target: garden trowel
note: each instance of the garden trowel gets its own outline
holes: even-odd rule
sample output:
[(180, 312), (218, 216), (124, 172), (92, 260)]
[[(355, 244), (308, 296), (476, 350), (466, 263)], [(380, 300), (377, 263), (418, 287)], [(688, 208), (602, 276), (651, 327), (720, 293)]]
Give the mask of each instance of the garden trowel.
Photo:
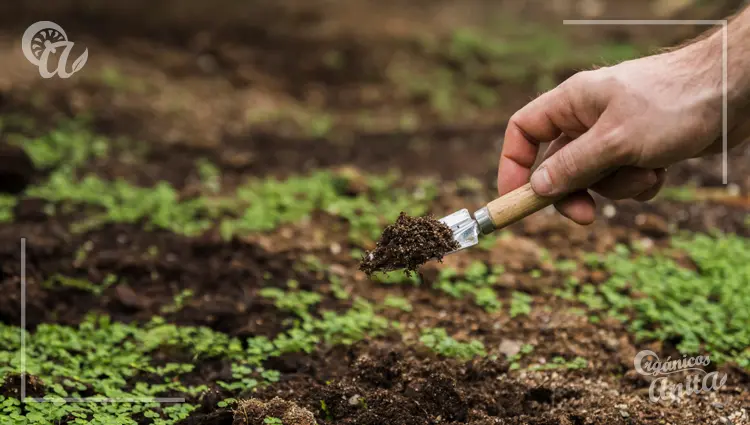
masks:
[(529, 182), (528, 184), (494, 200), (475, 212), (473, 218), (467, 209), (462, 209), (439, 220), (451, 228), (454, 238), (459, 243), (459, 248), (447, 254), (451, 254), (478, 244), (480, 235), (487, 235), (498, 229), (503, 228), (532, 214), (552, 204), (563, 197), (541, 197), (534, 192)]

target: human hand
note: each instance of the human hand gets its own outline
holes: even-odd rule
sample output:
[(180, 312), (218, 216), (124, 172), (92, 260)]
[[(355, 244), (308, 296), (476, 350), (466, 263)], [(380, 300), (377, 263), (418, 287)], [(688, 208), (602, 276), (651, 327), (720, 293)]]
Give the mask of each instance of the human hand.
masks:
[[(543, 196), (571, 194), (555, 205), (562, 214), (580, 224), (589, 224), (595, 220), (595, 205), (589, 189), (611, 199), (650, 200), (658, 193), (665, 179), (665, 168), (684, 159), (722, 151), (722, 74), (721, 45), (705, 40), (675, 51), (622, 63), (611, 67), (578, 73), (554, 89), (542, 95), (515, 114), (509, 122), (499, 164), (498, 189), (501, 195), (511, 191), (531, 180), (534, 191)], [(735, 124), (739, 108), (739, 95), (730, 99), (729, 128), (729, 147), (740, 144), (750, 135), (750, 123)], [(538, 169), (531, 175), (540, 144), (551, 142)]]

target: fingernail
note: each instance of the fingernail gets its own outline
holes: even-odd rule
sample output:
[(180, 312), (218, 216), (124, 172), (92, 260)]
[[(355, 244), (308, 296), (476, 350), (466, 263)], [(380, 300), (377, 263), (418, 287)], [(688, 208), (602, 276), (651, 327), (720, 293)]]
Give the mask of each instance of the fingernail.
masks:
[(543, 165), (533, 173), (530, 180), (533, 189), (537, 194), (542, 195), (552, 195), (553, 187), (548, 170)]

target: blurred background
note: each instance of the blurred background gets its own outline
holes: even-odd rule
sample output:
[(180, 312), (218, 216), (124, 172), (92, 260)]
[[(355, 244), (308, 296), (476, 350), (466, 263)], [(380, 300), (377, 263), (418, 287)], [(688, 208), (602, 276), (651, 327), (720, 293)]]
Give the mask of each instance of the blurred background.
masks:
[[(99, 131), (125, 135), (150, 142), (221, 148), (225, 161), (261, 174), (353, 162), (369, 171), (395, 167), (450, 178), (467, 174), (493, 182), (496, 153), (506, 118), (541, 91), (547, 90), (579, 70), (635, 57), (699, 34), (706, 28), (688, 26), (580, 27), (562, 26), (563, 19), (601, 18), (660, 19), (720, 19), (739, 8), (740, 0), (641, 0), (624, 2), (601, 0), (323, 1), (144, 1), (119, 2), (38, 0), (0, 4), (0, 112), (27, 112), (39, 117), (91, 115)], [(26, 27), (37, 20), (51, 20), (62, 26), (79, 51), (84, 45), (90, 53), (84, 69), (69, 80), (39, 78), (36, 68), (24, 60), (18, 43)], [(715, 183), (722, 170), (711, 166), (697, 178)]]

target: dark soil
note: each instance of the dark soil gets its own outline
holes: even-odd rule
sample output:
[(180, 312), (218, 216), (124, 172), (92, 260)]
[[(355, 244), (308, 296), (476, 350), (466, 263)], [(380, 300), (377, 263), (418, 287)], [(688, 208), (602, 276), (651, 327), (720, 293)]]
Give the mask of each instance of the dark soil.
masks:
[[(0, 395), (7, 397), (21, 398), (20, 397), (22, 378), (21, 374), (9, 374), (4, 377), (2, 385), (0, 385)], [(46, 385), (39, 377), (27, 374), (22, 377), (25, 379), (25, 388), (27, 397), (38, 398), (44, 397), (46, 390)]]
[(234, 414), (233, 425), (266, 425), (265, 419), (270, 417), (280, 419), (283, 424), (296, 425), (316, 425), (315, 416), (308, 410), (300, 408), (294, 403), (286, 401), (277, 397), (265, 403), (257, 399), (246, 400), (239, 403), (235, 410)]
[[(214, 413), (196, 415), (181, 425), (262, 425), (263, 414), (278, 417), (295, 411), (303, 421), (282, 423), (306, 425), (309, 413), (313, 414), (318, 424), (380, 425), (385, 424), (428, 425), (441, 423), (452, 424), (553, 425), (566, 424), (605, 425), (655, 423), (650, 421), (663, 415), (665, 407), (637, 400), (634, 396), (626, 405), (616, 401), (618, 392), (635, 392), (645, 384), (616, 386), (589, 375), (584, 371), (563, 371), (550, 375), (531, 373), (514, 379), (508, 376), (508, 363), (503, 360), (484, 359), (465, 363), (437, 358), (420, 350), (395, 348), (386, 344), (360, 343), (344, 357), (339, 357), (339, 369), (346, 372), (327, 382), (324, 374), (313, 379), (305, 375), (298, 375), (258, 393), (243, 412), (242, 404), (235, 408), (233, 417)], [(692, 418), (698, 423), (710, 423), (712, 415), (709, 411)], [(294, 399), (295, 404), (284, 400)]]
[(421, 217), (411, 217), (402, 211), (396, 222), (386, 227), (376, 247), (373, 251), (366, 253), (360, 265), (360, 270), (370, 275), (378, 271), (386, 271), (400, 269), (405, 269), (407, 273), (411, 273), (431, 259), (442, 261), (444, 255), (458, 248), (459, 244), (454, 238), (451, 228), (431, 216)]
[(20, 193), (26, 188), (33, 178), (36, 172), (33, 164), (30, 158), (22, 148), (0, 143), (0, 193), (16, 194)]
[[(289, 279), (295, 279), (303, 290), (316, 290), (317, 279), (308, 272), (294, 267), (294, 254), (273, 254), (254, 243), (235, 242), (225, 243), (210, 234), (200, 238), (187, 238), (167, 232), (145, 232), (137, 225), (111, 225), (83, 234), (71, 234), (64, 224), (78, 220), (74, 217), (58, 217), (54, 220), (47, 219), (41, 209), (45, 203), (27, 199), (18, 206), (16, 224), (0, 226), (0, 239), (6, 241), (0, 249), (3, 279), (0, 284), (4, 296), (0, 300), (0, 321), (18, 326), (20, 315), (20, 287), (13, 277), (20, 274), (20, 238), (27, 237), (27, 315), (29, 328), (52, 321), (64, 324), (76, 324), (88, 313), (105, 313), (121, 321), (146, 320), (159, 312), (160, 306), (167, 305), (182, 289), (192, 289), (195, 295), (181, 311), (171, 314), (170, 320), (180, 324), (208, 326), (216, 330), (239, 336), (263, 335), (272, 336), (280, 332), (285, 315), (275, 308), (272, 301), (256, 295), (261, 288), (269, 286), (284, 286)], [(52, 276), (59, 275), (82, 278), (99, 285), (109, 272), (121, 278), (99, 296), (84, 290), (44, 285)]]

